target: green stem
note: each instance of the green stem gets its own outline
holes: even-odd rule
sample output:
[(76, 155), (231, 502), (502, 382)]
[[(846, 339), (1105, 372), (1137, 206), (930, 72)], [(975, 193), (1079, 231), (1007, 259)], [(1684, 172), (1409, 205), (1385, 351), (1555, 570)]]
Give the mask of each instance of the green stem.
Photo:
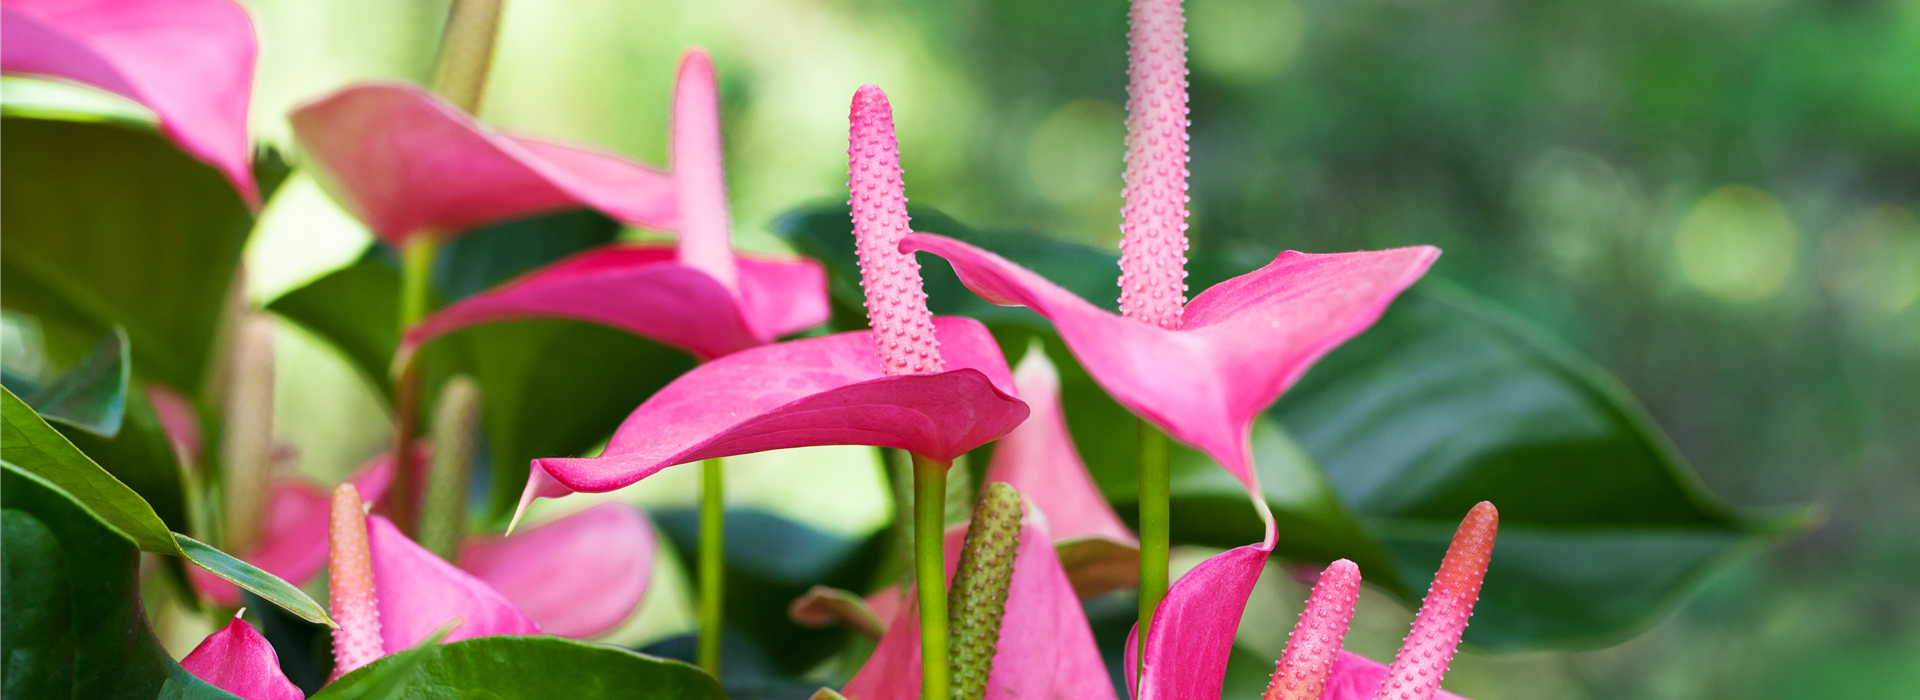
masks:
[(720, 672), (724, 593), (723, 583), (724, 565), (724, 484), (721, 458), (710, 458), (702, 463), (702, 489), (701, 494), (698, 569), (700, 629), (698, 643), (698, 660), (701, 667), (717, 678)]
[(945, 506), (947, 465), (915, 454), (913, 458), (914, 472), (914, 532), (915, 568), (922, 642), (922, 699), (943, 700), (949, 697), (948, 640), (948, 618), (943, 546), (943, 521)]
[[(395, 475), (386, 498), (388, 514), (399, 529), (410, 537), (417, 537), (419, 533), (417, 516), (418, 495), (414, 493), (418, 466), (414, 464), (412, 443), (418, 431), (419, 375), (415, 362), (409, 362), (394, 380), (394, 445)], [(402, 335), (426, 315), (429, 304), (429, 287), (437, 239), (433, 232), (421, 231), (410, 237), (403, 249), (398, 324)]]
[(1152, 618), (1157, 607), (1166, 594), (1169, 575), (1170, 518), (1169, 447), (1168, 436), (1142, 419), (1139, 423), (1139, 507), (1140, 567), (1138, 625), (1137, 674), (1145, 660), (1145, 647)]

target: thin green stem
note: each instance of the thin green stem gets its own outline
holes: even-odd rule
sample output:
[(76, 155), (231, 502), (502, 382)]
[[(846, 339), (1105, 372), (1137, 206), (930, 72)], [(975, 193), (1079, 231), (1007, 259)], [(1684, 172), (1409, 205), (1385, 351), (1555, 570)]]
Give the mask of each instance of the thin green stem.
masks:
[(1169, 571), (1170, 521), (1169, 447), (1168, 436), (1142, 419), (1139, 423), (1139, 504), (1140, 567), (1138, 625), (1137, 674), (1145, 660), (1145, 648), (1152, 617), (1168, 588)]
[(913, 458), (914, 472), (914, 532), (915, 568), (922, 642), (922, 699), (943, 700), (949, 697), (948, 637), (948, 617), (943, 545), (943, 523), (948, 465), (914, 454)]
[[(416, 363), (410, 361), (394, 379), (394, 445), (395, 475), (386, 497), (389, 516), (401, 531), (411, 537), (418, 537), (418, 495), (414, 493), (418, 466), (414, 464), (412, 443), (418, 432), (420, 379)], [(423, 231), (412, 236), (403, 248), (398, 324), (402, 334), (426, 315), (429, 305), (429, 293), (432, 265), (438, 241), (432, 232)]]
[(723, 584), (725, 535), (724, 506), (724, 482), (721, 458), (703, 460), (700, 517), (698, 574), (699, 588), (699, 617), (698, 660), (701, 667), (717, 678), (720, 673), (724, 594)]

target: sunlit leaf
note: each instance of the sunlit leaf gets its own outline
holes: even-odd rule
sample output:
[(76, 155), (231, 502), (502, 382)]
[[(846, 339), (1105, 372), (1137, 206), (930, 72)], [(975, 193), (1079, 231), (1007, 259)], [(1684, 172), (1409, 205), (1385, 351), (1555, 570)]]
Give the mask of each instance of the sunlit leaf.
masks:
[[(495, 636), (470, 639), (443, 645), (427, 645), (409, 652), (388, 656), (337, 679), (315, 696), (315, 700), (335, 700), (387, 698), (400, 699), (458, 697), (485, 697), (503, 700), (539, 700), (544, 698), (667, 700), (726, 700), (719, 683), (692, 665), (647, 656), (617, 647), (546, 636)], [(396, 689), (382, 694), (362, 693), (392, 681), (388, 671), (411, 665)]]

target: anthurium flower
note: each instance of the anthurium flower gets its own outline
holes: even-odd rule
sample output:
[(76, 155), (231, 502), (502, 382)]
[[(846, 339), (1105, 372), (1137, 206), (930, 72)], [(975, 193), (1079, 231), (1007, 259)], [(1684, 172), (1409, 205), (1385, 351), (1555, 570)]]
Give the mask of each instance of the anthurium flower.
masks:
[(187, 153), (219, 170), (251, 206), (259, 206), (259, 193), (252, 174), (247, 122), (256, 53), (255, 35), (246, 11), (229, 0), (8, 0), (0, 6), (0, 71), (73, 80), (130, 98), (155, 112), (163, 134)]
[[(264, 529), (259, 544), (250, 551), (239, 553), (237, 557), (285, 580), (298, 583), (310, 579), (325, 566), (327, 555), (327, 536), (331, 497), (323, 486), (301, 476), (282, 476), (273, 479), (268, 488)], [(389, 456), (381, 455), (364, 465), (347, 479), (368, 501), (377, 501), (387, 490), (393, 475), (393, 463)], [(240, 605), (239, 590), (233, 583), (194, 566), (187, 571), (194, 587), (207, 598), (225, 607)]]
[(294, 132), (314, 165), (318, 180), (381, 240), (398, 248), (414, 236), (453, 237), (479, 225), (574, 207), (591, 207), (628, 223), (670, 228), (676, 221), (673, 184), (665, 174), (621, 156), (593, 148), (501, 134), (421, 86), (396, 82), (369, 82), (352, 85), (296, 108), (288, 116)]
[(244, 700), (303, 700), (305, 696), (300, 689), (288, 680), (280, 670), (276, 652), (267, 640), (237, 614), (227, 626), (207, 637), (180, 662), (183, 668), (197, 677)]
[[(1296, 627), (1264, 698), (1273, 700), (1459, 700), (1438, 688), (1465, 630), (1490, 561), (1498, 526), (1498, 512), (1491, 503), (1481, 502), (1462, 521), (1399, 654), (1391, 667), (1339, 649), (1354, 608), (1360, 578), (1359, 569), (1348, 560), (1336, 561), (1323, 572)], [(1233, 637), (1250, 592), (1272, 547), (1271, 535), (1266, 542), (1235, 549), (1210, 558), (1174, 583), (1149, 626), (1143, 669), (1136, 678), (1135, 644), (1129, 639), (1126, 664), (1129, 686), (1137, 700), (1214, 700), (1219, 697)]]
[(1111, 508), (1093, 480), (1069, 435), (1061, 401), (1058, 371), (1038, 345), (1032, 347), (1014, 370), (1013, 375), (1019, 394), (1032, 410), (1028, 420), (996, 443), (984, 483), (1007, 482), (1026, 495), (1048, 520), (1058, 554), (1077, 593), (1083, 598), (1133, 585), (1138, 579), (1139, 541)]
[[(1054, 552), (1044, 516), (1030, 513), (1022, 520), (1005, 610), (984, 697), (993, 699), (1048, 698), (1102, 699), (1114, 697), (1111, 683), (1074, 589)], [(912, 700), (921, 696), (920, 624), (910, 589), (901, 614), (895, 615), (872, 655), (841, 692), (850, 700)], [(945, 568), (950, 580), (957, 570), (968, 524), (959, 524), (945, 531)]]
[(908, 228), (889, 108), (879, 88), (866, 85), (853, 100), (852, 187), (856, 227), (872, 330), (843, 333), (747, 349), (703, 364), (653, 395), (623, 422), (599, 457), (535, 459), (520, 510), (535, 497), (555, 497), (574, 492), (603, 492), (626, 486), (669, 466), (718, 457), (814, 445), (868, 445), (899, 448), (944, 463), (980, 445), (1003, 436), (1028, 417), (997, 344), (981, 323), (967, 318), (931, 318), (914, 259), (896, 246)]

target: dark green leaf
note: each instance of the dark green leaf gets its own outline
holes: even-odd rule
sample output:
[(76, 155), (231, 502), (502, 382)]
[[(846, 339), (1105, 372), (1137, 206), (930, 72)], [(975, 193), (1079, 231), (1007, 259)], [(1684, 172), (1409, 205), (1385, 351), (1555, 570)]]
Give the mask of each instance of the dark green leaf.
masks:
[(267, 306), (268, 310), (298, 323), (331, 342), (369, 382), (391, 401), (392, 387), (389, 378), (389, 365), (399, 341), (398, 312), (399, 277), (396, 270), (369, 253), (354, 263), (280, 296)]
[(102, 334), (117, 325), (126, 328), (141, 375), (193, 395), (201, 389), (228, 294), (253, 218), (245, 204), (217, 171), (185, 155), (151, 128), (115, 122), (77, 122), (7, 117), (0, 131), (0, 169), (9, 174), (0, 184), (0, 229), (0, 295), (8, 306), (40, 317), (51, 357), (63, 365), (79, 359)]
[(414, 674), (427, 659), (434, 655), (441, 641), (459, 622), (455, 621), (444, 625), (410, 649), (391, 655), (391, 661), (380, 665), (379, 669), (367, 673), (365, 678), (355, 682), (353, 686), (332, 696), (337, 700), (391, 700), (401, 697), (400, 692), (413, 678)]
[(680, 662), (658, 659), (615, 647), (552, 637), (500, 637), (473, 638), (449, 644), (421, 647), (416, 656), (393, 654), (343, 676), (316, 695), (315, 700), (344, 700), (358, 697), (362, 689), (386, 679), (389, 666), (415, 665), (397, 691), (385, 696), (397, 700), (450, 700), (479, 697), (513, 700), (628, 698), (639, 700), (726, 700), (719, 683), (695, 667)]
[(71, 496), (106, 523), (145, 551), (174, 555), (182, 554), (171, 533), (149, 504), (130, 488), (93, 462), (9, 390), (0, 389), (0, 419), (4, 419), (4, 435), (0, 442), (0, 453), (6, 461), (47, 481)]
[(28, 401), (34, 410), (50, 420), (56, 420), (110, 440), (119, 433), (131, 382), (130, 348), (124, 330), (117, 327), (106, 334), (80, 362), (40, 388)]
[(144, 700), (160, 697), (231, 700), (235, 697), (192, 676), (173, 661), (146, 625), (138, 589), (139, 549), (56, 486), (8, 462), (0, 467), (0, 505), (4, 506), (5, 615), (0, 657), (5, 659), (5, 697), (57, 697)]
[(302, 591), (288, 582), (210, 546), (175, 532), (174, 537), (187, 559), (204, 569), (310, 622), (332, 624), (327, 612)]
[(1713, 565), (1753, 536), (1789, 523), (1763, 524), (1737, 514), (1704, 492), (1686, 464), (1628, 394), (1603, 372), (1486, 303), (1445, 285), (1427, 282), (1401, 300), (1366, 334), (1329, 355), (1271, 410), (1323, 464), (1341, 498), (1364, 516), (1393, 556), (1405, 581), (1419, 586), (1430, 579), (1460, 518), (1478, 501), (1492, 501), (1501, 511), (1500, 539), (1468, 640), (1502, 648), (1609, 642), (1651, 623)]

